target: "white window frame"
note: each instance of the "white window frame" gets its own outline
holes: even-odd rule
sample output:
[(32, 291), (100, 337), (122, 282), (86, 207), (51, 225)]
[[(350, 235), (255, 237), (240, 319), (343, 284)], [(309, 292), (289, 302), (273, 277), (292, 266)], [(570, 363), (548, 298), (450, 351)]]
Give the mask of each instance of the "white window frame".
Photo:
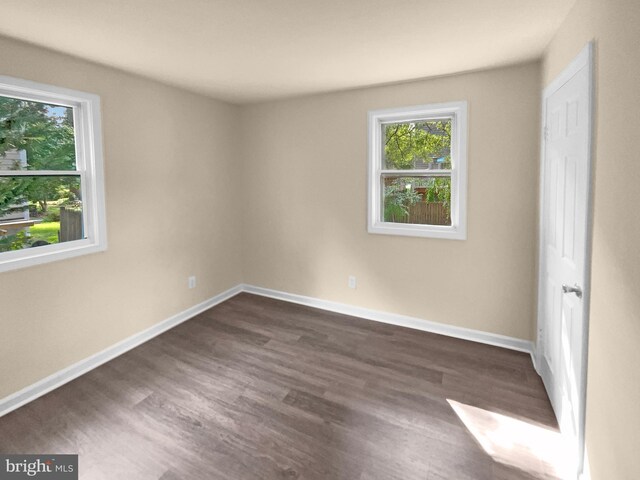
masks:
[[(368, 115), (369, 143), (368, 157), (369, 161), (368, 196), (368, 233), (462, 240), (466, 240), (467, 180), (467, 101), (452, 102), (370, 111)], [(381, 186), (382, 174), (401, 173), (408, 176), (451, 176), (451, 226), (408, 224), (388, 222), (383, 221), (383, 194)], [(452, 119), (452, 131), (451, 154), (452, 168), (448, 170), (384, 170), (383, 165), (383, 125), (391, 123), (432, 120)]]
[[(15, 98), (73, 108), (76, 151), (76, 170), (64, 171), (36, 171), (41, 175), (80, 176), (82, 192), (84, 238), (77, 240), (14, 251), (0, 253), (0, 272), (32, 266), (106, 250), (107, 246), (103, 162), (100, 97), (94, 94), (29, 81), (0, 75), (0, 95)], [(0, 177), (17, 176), (33, 176), (34, 170), (0, 172)]]

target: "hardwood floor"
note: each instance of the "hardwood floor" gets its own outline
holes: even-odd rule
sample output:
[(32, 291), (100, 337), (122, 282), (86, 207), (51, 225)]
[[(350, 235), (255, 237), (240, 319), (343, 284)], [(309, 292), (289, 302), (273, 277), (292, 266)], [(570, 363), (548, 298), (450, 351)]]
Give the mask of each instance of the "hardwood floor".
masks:
[[(79, 453), (80, 479), (181, 479), (420, 480), (453, 479), (458, 480), (554, 478), (552, 465), (536, 455), (526, 429), (553, 435), (555, 420), (541, 382), (527, 354), (345, 316), (247, 294), (239, 295), (0, 419), (0, 453)], [(496, 438), (513, 432), (516, 438)]]

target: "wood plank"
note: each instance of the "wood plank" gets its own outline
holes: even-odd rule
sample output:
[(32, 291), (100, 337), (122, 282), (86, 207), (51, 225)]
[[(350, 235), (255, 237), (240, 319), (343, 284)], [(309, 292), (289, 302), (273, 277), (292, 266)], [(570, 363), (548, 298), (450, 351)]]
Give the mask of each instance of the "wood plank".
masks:
[(480, 444), (453, 409), (450, 401), (500, 414), (535, 426), (558, 430), (548, 400), (527, 355), (490, 346), (387, 325), (243, 293), (0, 419), (0, 450), (4, 453), (79, 453), (81, 479), (134, 478), (142, 480), (213, 479), (387, 480), (484, 479), (554, 479), (548, 464), (521, 448), (517, 462), (493, 458)]

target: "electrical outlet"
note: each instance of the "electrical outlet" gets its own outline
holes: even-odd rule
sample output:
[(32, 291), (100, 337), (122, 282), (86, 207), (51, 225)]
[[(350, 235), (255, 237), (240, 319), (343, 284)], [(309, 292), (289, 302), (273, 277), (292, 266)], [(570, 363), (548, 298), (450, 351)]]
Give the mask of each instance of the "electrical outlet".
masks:
[(191, 289), (195, 288), (196, 286), (196, 276), (189, 276), (188, 279), (188, 288)]
[(348, 277), (348, 287), (352, 289), (355, 289), (357, 284), (356, 277), (352, 275)]

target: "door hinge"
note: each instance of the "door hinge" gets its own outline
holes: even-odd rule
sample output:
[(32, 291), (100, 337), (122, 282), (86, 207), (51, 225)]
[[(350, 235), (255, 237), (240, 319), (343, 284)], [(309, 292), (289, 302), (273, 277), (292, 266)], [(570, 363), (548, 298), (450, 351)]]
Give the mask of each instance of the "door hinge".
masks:
[(543, 137), (545, 141), (547, 141), (549, 137), (549, 130), (547, 126), (545, 125), (543, 128)]

